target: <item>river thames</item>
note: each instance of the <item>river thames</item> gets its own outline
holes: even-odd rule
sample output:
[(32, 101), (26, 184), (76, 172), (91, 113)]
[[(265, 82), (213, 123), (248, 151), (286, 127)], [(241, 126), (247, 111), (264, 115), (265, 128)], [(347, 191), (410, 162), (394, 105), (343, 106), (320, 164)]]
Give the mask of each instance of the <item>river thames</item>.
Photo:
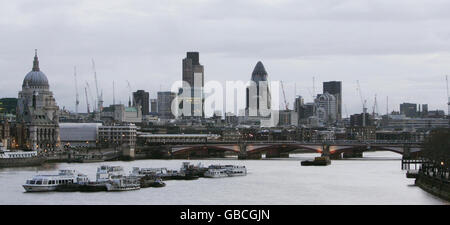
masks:
[[(290, 158), (280, 159), (247, 160), (225, 159), (197, 160), (142, 160), (127, 162), (120, 161), (99, 163), (69, 163), (46, 164), (40, 167), (12, 168), (6, 168), (0, 169), (0, 204), (21, 204), (25, 205), (46, 204), (67, 204), (71, 205), (100, 204), (151, 204), (163, 205), (167, 204), (178, 205), (217, 204), (221, 205), (236, 204), (270, 204), (295, 205), (340, 204), (396, 204), (409, 205), (426, 204), (437, 205), (450, 203), (431, 195), (414, 185), (414, 179), (407, 179), (401, 168), (401, 156), (397, 154), (388, 152), (370, 152), (365, 154), (363, 159), (333, 160), (331, 166), (321, 167), (301, 167), (299, 161), (312, 158), (318, 154), (291, 154)], [(91, 180), (95, 179), (96, 168), (102, 164), (123, 166), (127, 173), (134, 167), (162, 167), (179, 170), (183, 161), (188, 161), (196, 164), (200, 161), (203, 165), (216, 164), (229, 164), (246, 165), (248, 172), (247, 176), (211, 179), (203, 178), (188, 181), (180, 180), (165, 181), (166, 186), (162, 188), (147, 188), (133, 191), (121, 192), (99, 192), (91, 193), (69, 192), (25, 193), (22, 184), (38, 172), (42, 174), (56, 174), (58, 169), (74, 169), (89, 176)]]

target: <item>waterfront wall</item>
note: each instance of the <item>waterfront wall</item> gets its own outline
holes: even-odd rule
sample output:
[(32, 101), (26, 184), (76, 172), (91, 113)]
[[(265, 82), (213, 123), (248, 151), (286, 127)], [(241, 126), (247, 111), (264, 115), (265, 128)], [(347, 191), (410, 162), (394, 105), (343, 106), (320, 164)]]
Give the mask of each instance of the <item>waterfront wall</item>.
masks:
[(450, 184), (448, 181), (444, 181), (440, 179), (421, 173), (419, 173), (418, 176), (415, 181), (415, 184), (424, 190), (430, 193), (448, 201), (450, 201)]

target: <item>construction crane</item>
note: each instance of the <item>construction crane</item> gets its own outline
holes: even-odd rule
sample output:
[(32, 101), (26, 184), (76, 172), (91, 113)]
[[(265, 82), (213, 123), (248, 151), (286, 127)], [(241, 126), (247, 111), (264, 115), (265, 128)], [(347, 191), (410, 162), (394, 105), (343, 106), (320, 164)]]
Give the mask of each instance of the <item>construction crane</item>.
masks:
[(94, 112), (96, 111), (95, 100), (95, 99), (92, 95), (92, 93), (88, 82), (86, 80), (86, 86), (89, 96), (92, 100), (92, 102), (94, 102), (92, 109), (93, 113)]
[(79, 101), (79, 96), (77, 84), (77, 78), (76, 67), (74, 67), (74, 74), (75, 88), (76, 94), (75, 109), (76, 114), (78, 114)]
[(375, 94), (374, 100), (374, 104), (372, 110), (372, 115), (374, 118), (377, 114), (378, 116), (378, 108), (377, 99), (377, 95)]
[(446, 83), (447, 91), (447, 95), (448, 103), (447, 101), (448, 109), (448, 114), (446, 115), (450, 116), (450, 99), (449, 90), (448, 79), (448, 75), (446, 75)]
[(93, 58), (92, 61), (92, 66), (94, 74), (95, 83), (96, 91), (97, 107), (98, 111), (100, 112), (102, 111), (103, 103), (102, 94), (100, 95), (98, 87), (98, 83), (96, 71), (95, 62)]
[(284, 86), (282, 81), (280, 81), (283, 94), (284, 100), (284, 102), (286, 110), (289, 110), (288, 105), (285, 94)]
[(366, 100), (363, 99), (365, 98), (363, 98), (360, 86), (359, 80), (357, 80), (357, 89), (359, 93), (363, 109), (363, 127), (367, 126), (366, 125), (366, 110), (367, 112), (366, 104)]
[(90, 114), (89, 99), (88, 101), (87, 87), (85, 87), (85, 93), (87, 108), (87, 113)]

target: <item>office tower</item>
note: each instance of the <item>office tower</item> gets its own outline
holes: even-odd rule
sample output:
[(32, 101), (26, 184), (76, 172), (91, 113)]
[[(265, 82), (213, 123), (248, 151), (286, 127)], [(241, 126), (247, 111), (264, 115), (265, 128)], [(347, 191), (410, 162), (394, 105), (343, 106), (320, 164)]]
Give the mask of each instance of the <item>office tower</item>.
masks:
[(174, 92), (167, 91), (163, 92), (158, 92), (157, 95), (158, 114), (161, 119), (173, 119), (176, 117), (175, 116), (172, 112), (172, 102), (175, 98), (176, 97), (176, 93)]
[(323, 82), (323, 93), (328, 93), (334, 95), (336, 98), (336, 110), (337, 110), (336, 114), (336, 118), (339, 122), (342, 118), (342, 82), (340, 81), (330, 81), (326, 82)]
[[(204, 85), (204, 67), (199, 62), (199, 52), (187, 52), (187, 56), (183, 59), (182, 64), (182, 80), (187, 84), (183, 83), (183, 89), (191, 93), (182, 93), (182, 102), (181, 106), (186, 110), (182, 110), (182, 116), (190, 118), (204, 118), (204, 95), (203, 91)], [(185, 104), (190, 104), (190, 110), (186, 106)]]
[(246, 88), (246, 107), (245, 111), (247, 116), (271, 116), (264, 113), (262, 113), (262, 109), (268, 111), (271, 107), (271, 100), (268, 79), (267, 80), (268, 75), (261, 61), (258, 61), (252, 73), (251, 80), (252, 84)]
[(157, 99), (150, 99), (150, 109), (152, 113), (157, 113)]
[(416, 117), (417, 115), (417, 104), (411, 103), (404, 103), (400, 104), (400, 114), (402, 114), (406, 116), (407, 117)]
[(335, 123), (337, 119), (336, 98), (334, 95), (330, 94), (327, 92), (323, 93), (325, 94), (318, 94), (315, 100), (316, 110), (316, 115), (321, 121), (329, 123)]
[(133, 92), (133, 106), (141, 106), (142, 115), (149, 115), (149, 92), (145, 92), (144, 90), (139, 90), (135, 92)]
[(422, 108), (421, 115), (423, 117), (427, 116), (428, 112), (428, 104), (422, 104)]

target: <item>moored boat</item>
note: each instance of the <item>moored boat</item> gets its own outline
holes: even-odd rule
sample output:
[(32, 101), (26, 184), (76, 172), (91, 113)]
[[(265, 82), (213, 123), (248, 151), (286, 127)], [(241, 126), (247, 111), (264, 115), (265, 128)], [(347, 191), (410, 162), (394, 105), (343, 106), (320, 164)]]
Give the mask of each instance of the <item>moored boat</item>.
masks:
[(245, 166), (230, 165), (226, 165), (225, 167), (227, 175), (232, 177), (237, 176), (246, 176), (247, 174), (247, 170)]
[(190, 164), (189, 162), (183, 162), (182, 166), (180, 169), (180, 173), (187, 175), (185, 176), (199, 177), (203, 177), (205, 172), (208, 170), (208, 167), (205, 167), (200, 164), (202, 163), (200, 163), (197, 165)]
[(329, 157), (328, 156), (324, 156), (322, 157), (315, 157), (313, 161), (309, 160), (301, 161), (301, 165), (304, 166), (323, 166), (330, 165), (331, 163), (331, 161)]
[(162, 180), (161, 178), (157, 177), (142, 177), (140, 180), (140, 186), (141, 188), (154, 187), (164, 187), (166, 185)]
[(224, 168), (210, 168), (209, 170), (204, 173), (204, 177), (211, 178), (217, 178), (224, 177), (228, 177), (227, 170)]
[(117, 178), (113, 179), (105, 183), (107, 191), (125, 191), (136, 190), (140, 189), (141, 186), (140, 185), (139, 179), (135, 178), (137, 177), (127, 176)]
[(78, 186), (73, 184), (81, 184), (87, 181), (87, 177), (82, 174), (75, 175), (75, 170), (60, 170), (57, 175), (36, 175), (31, 179), (27, 180), (23, 186), (26, 192), (38, 192), (57, 191), (58, 186), (67, 185), (71, 187)]
[(80, 192), (92, 192), (107, 191), (106, 184), (107, 183), (101, 182), (90, 182), (80, 186), (79, 189)]

